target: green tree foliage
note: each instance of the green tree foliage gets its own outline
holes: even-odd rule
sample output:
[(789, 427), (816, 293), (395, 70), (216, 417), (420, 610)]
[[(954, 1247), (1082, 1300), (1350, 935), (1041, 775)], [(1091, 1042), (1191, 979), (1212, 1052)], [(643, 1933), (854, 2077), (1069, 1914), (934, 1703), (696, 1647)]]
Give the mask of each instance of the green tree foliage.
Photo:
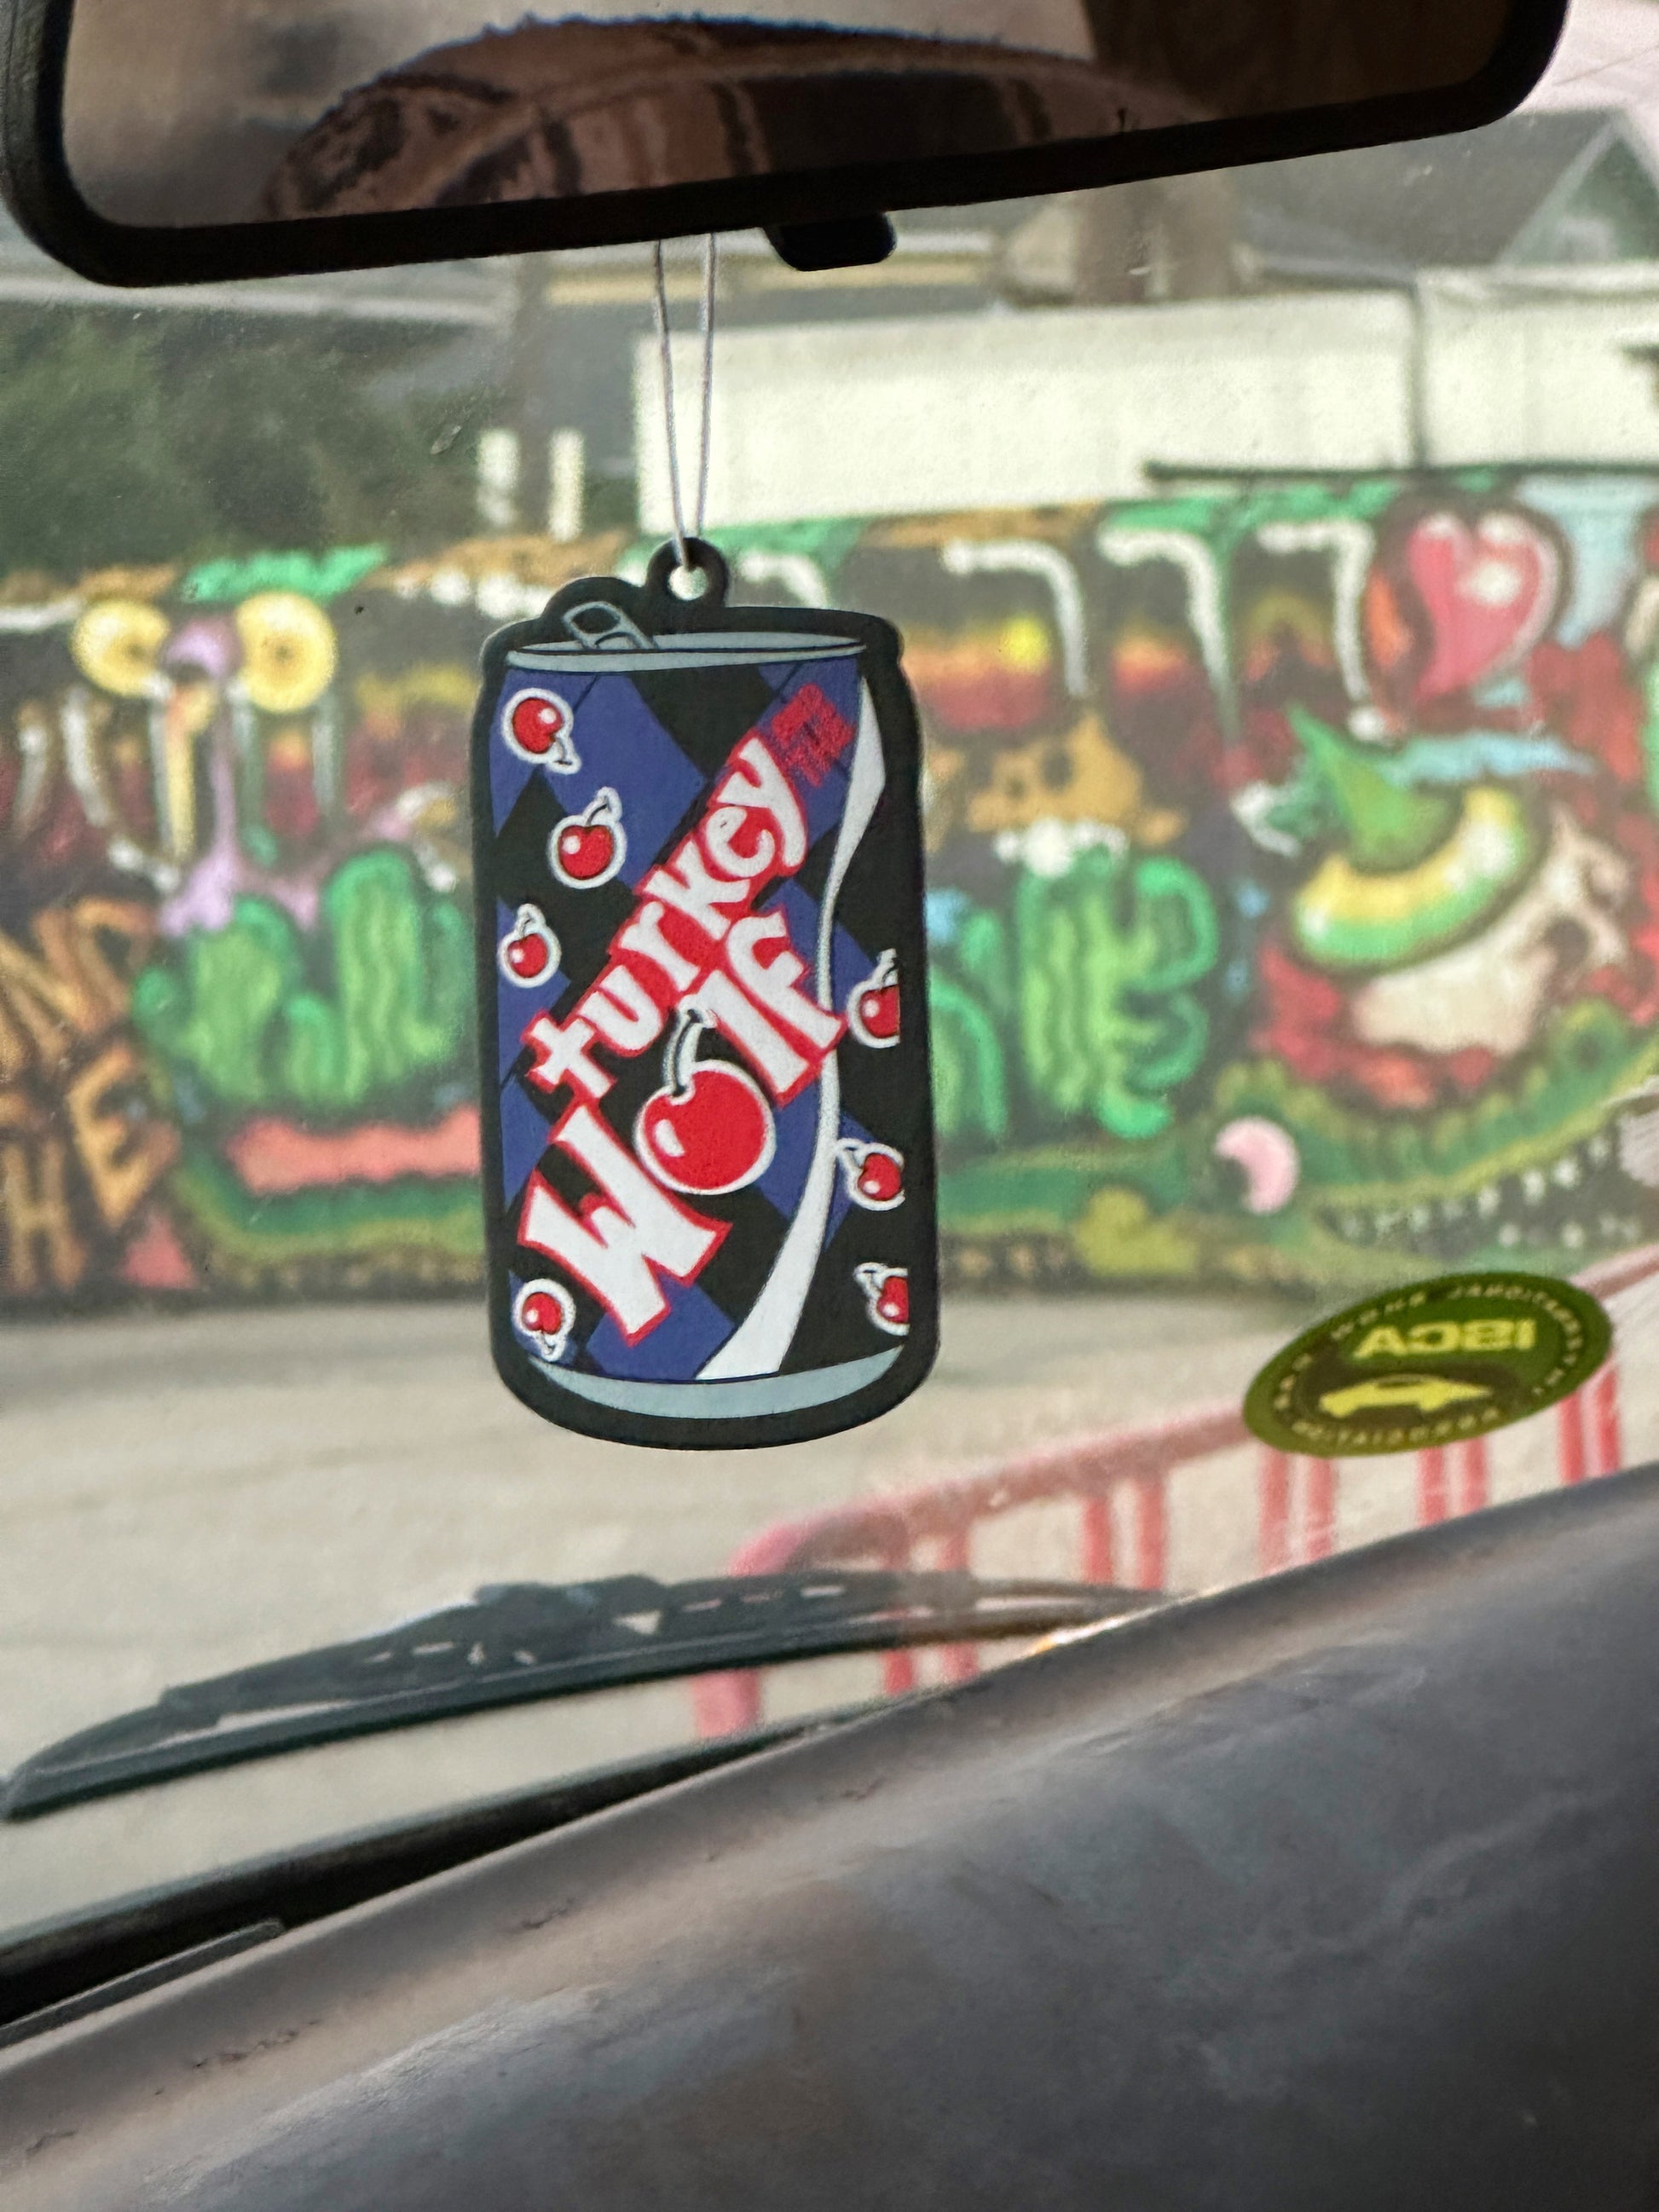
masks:
[(446, 435), (419, 407), (377, 399), (371, 387), (386, 355), (325, 325), (152, 311), (0, 310), (0, 572), (42, 571), (64, 579), (102, 564), (192, 559), (276, 545), (303, 549), (393, 538), (404, 549), (440, 543), (471, 527), (471, 435)]

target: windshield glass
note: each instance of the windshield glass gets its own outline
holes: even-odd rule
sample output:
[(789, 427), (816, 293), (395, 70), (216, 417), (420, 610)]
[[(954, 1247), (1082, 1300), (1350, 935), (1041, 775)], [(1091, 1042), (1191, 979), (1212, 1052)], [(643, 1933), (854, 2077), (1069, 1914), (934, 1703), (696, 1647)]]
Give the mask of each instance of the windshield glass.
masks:
[[(723, 242), (707, 520), (746, 600), (876, 611), (898, 624), (923, 726), (931, 1010), (945, 1304), (942, 1357), (921, 1391), (872, 1425), (787, 1449), (632, 1450), (545, 1426), (495, 1381), (484, 1327), (465, 761), (482, 643), (580, 574), (641, 576), (672, 514), (648, 248), (208, 289), (155, 299), (100, 293), (0, 238), (0, 1766), (184, 1682), (385, 1627), (495, 1583), (909, 1564), (1195, 1593), (1644, 1459), (1659, 1413), (1642, 1338), (1659, 1262), (1659, 11), (1650, 0), (1582, 0), (1547, 82), (1522, 114), (1468, 137), (901, 220), (888, 262), (807, 278), (748, 236)], [(0, 1827), (0, 1933), (155, 1883), (771, 1718), (955, 1678), (1024, 1647), (953, 1647), (610, 1691), (343, 1742)], [(1529, 1420), (1362, 1460), (1258, 1444), (1240, 1411), (1256, 1370), (1322, 1314), (1453, 1268), (1576, 1277), (1613, 1316), (1613, 1356), (1581, 1390)], [(695, 443), (700, 246), (668, 252), (682, 455)]]

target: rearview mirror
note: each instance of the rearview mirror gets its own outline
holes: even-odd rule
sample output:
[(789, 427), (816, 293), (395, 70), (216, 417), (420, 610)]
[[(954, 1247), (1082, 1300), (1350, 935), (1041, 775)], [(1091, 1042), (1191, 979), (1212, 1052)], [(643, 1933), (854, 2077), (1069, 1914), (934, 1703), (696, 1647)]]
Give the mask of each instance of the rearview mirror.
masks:
[(1536, 82), (1559, 31), (1565, 0), (841, 0), (823, 21), (809, 0), (592, 0), (498, 25), (486, 0), (11, 0), (0, 124), (8, 198), (39, 242), (89, 276), (140, 284), (596, 244), (1053, 191), (1468, 128), (1504, 112)]

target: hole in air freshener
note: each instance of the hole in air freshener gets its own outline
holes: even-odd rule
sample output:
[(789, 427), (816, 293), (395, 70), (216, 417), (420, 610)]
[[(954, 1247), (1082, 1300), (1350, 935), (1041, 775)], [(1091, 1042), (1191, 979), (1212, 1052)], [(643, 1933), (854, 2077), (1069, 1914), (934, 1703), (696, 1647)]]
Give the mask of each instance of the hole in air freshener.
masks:
[[(489, 1291), (494, 1357), (509, 1389), (550, 1420), (617, 1441), (691, 1445), (776, 1444), (831, 1432), (886, 1411), (924, 1379), (936, 1351), (938, 1298), (933, 1145), (926, 1013), (918, 734), (894, 629), (875, 617), (822, 609), (733, 606), (720, 553), (683, 525), (670, 436), (676, 528), (639, 584), (595, 577), (567, 585), (538, 617), (500, 632), (486, 646), (473, 763)], [(704, 503), (713, 245), (705, 281), (703, 430), (696, 517)]]

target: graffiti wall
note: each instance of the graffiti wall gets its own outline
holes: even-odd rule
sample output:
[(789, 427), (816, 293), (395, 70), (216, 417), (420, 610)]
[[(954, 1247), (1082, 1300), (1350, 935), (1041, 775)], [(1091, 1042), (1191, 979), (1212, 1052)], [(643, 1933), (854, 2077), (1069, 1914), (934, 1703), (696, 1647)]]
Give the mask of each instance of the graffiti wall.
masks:
[[(1659, 477), (1492, 473), (1243, 489), (1117, 507), (749, 531), (725, 541), (748, 597), (873, 607), (900, 623), (927, 735), (933, 1003), (948, 1278), (961, 1288), (1176, 1279), (1344, 1288), (1465, 1259), (1567, 1267), (1659, 1231)], [(123, 1296), (365, 1294), (471, 1286), (480, 1269), (463, 762), (479, 642), (578, 571), (641, 562), (614, 540), (580, 547), (484, 540), (402, 564), (378, 548), (0, 586), (0, 1306), (22, 1310)]]
[(884, 527), (847, 556), (844, 581), (905, 622), (932, 741), (932, 945), (951, 1269), (957, 1282), (1177, 1277), (1339, 1288), (1466, 1261), (1569, 1267), (1659, 1231), (1646, 1088), (1659, 1072), (1659, 480), (1489, 473), (1228, 491), (1102, 513)]
[(459, 546), (439, 564), (396, 566), (376, 547), (169, 571), (106, 572), (61, 592), (19, 579), (0, 591), (0, 1304), (17, 1307), (138, 1294), (336, 1293), (471, 1285), (481, 1267), (464, 772), (477, 645), (491, 626), (535, 607), (570, 570), (550, 547)]

